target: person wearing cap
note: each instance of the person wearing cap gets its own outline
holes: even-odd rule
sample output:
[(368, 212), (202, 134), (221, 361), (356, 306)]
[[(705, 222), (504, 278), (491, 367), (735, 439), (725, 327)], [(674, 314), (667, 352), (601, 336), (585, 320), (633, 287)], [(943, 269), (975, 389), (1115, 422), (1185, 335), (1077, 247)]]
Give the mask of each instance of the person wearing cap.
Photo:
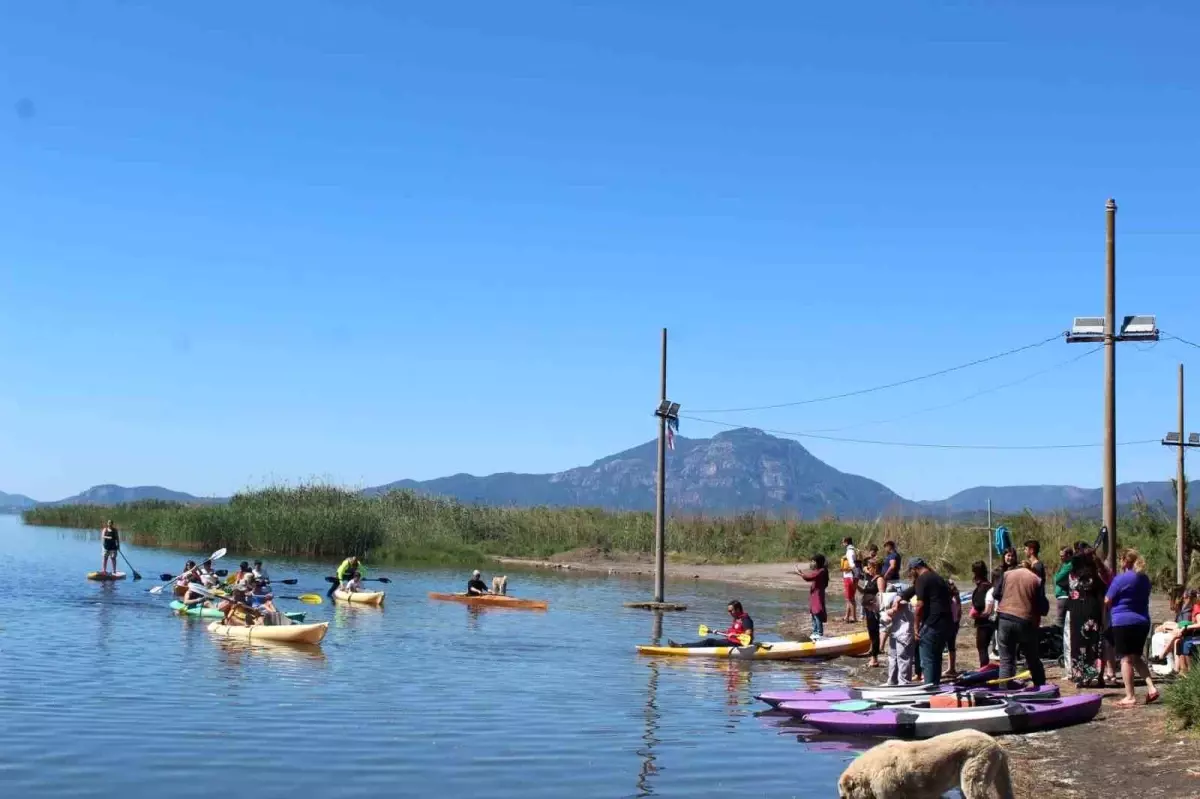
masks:
[(487, 584), (482, 580), (480, 571), (477, 569), (473, 571), (471, 580), (468, 583), (466, 592), (468, 596), (476, 596), (487, 595), (492, 593)]
[(908, 571), (914, 578), (914, 583), (899, 595), (902, 600), (912, 602), (915, 614), (914, 639), (917, 643), (919, 661), (924, 685), (937, 685), (941, 683), (942, 661), (952, 623), (951, 592), (947, 582), (919, 557), (911, 557), (908, 564)]
[(258, 583), (270, 583), (270, 578), (261, 560), (254, 560), (253, 565), (252, 572), (255, 578)]

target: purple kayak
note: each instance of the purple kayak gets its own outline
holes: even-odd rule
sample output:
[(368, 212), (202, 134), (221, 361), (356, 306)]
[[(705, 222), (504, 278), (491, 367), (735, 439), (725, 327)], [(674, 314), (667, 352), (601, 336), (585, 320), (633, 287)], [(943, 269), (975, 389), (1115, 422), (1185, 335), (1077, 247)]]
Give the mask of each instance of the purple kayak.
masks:
[[(876, 709), (882, 706), (898, 706), (915, 704), (926, 700), (929, 694), (917, 694), (889, 696), (870, 700), (825, 700), (809, 697), (801, 700), (782, 702), (774, 708), (796, 718), (804, 718), (812, 714), (818, 713), (845, 710), (836, 706), (845, 702), (873, 702), (875, 707), (861, 709)], [(960, 689), (959, 693), (1011, 698), (1019, 700), (1044, 699), (1055, 699), (1061, 695), (1056, 685), (1048, 684), (1037, 688), (1031, 685), (1015, 689), (984, 689), (980, 688)], [(952, 690), (943, 690), (938, 693), (951, 694)]]
[(927, 702), (902, 707), (853, 712), (823, 712), (806, 716), (805, 723), (824, 732), (907, 738), (926, 738), (963, 729), (973, 729), (990, 734), (1021, 733), (1091, 721), (1100, 709), (1102, 696), (1098, 694), (1083, 694), (1056, 699), (1023, 702), (1015, 699), (981, 697), (976, 707), (958, 708), (929, 708)]

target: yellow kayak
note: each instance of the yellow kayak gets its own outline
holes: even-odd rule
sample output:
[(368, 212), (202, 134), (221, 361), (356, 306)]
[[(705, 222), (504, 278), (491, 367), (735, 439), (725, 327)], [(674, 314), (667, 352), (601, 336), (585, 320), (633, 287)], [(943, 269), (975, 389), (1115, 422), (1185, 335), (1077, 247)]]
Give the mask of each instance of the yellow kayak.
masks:
[(359, 591), (351, 593), (336, 589), (333, 594), (334, 598), (341, 601), (360, 604), (375, 605), (382, 605), (385, 597), (385, 592), (381, 591)]
[(208, 627), (209, 632), (226, 637), (254, 641), (265, 641), (294, 643), (319, 644), (325, 636), (330, 623), (326, 622), (303, 624), (275, 625), (237, 626), (226, 625), (220, 622), (212, 622)]
[(505, 595), (469, 595), (465, 593), (444, 593), (430, 592), (428, 595), (430, 599), (461, 602), (466, 604), (529, 609), (545, 609), (549, 606), (547, 601), (541, 600), (524, 599)]
[(87, 580), (104, 582), (120, 580), (124, 580), (127, 575), (123, 572), (100, 572), (95, 571), (87, 573)]
[(763, 642), (744, 647), (704, 647), (636, 646), (640, 654), (693, 657), (780, 660), (867, 654), (870, 650), (870, 640), (866, 632), (824, 639), (814, 642)]

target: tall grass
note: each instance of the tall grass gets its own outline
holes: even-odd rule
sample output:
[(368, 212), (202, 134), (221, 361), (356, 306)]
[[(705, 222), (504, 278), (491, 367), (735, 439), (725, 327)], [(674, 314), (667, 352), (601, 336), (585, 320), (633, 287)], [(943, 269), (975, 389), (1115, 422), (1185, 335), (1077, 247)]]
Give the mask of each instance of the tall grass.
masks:
[[(489, 555), (541, 558), (585, 548), (601, 555), (644, 554), (653, 552), (653, 514), (642, 512), (613, 513), (591, 508), (519, 508), (470, 505), (398, 491), (371, 498), (335, 487), (315, 485), (292, 488), (273, 488), (235, 495), (228, 504), (192, 506), (166, 502), (142, 502), (113, 506), (40, 506), (22, 514), (27, 524), (99, 529), (109, 518), (140, 543), (207, 550), (225, 547), (240, 553), (337, 559), (351, 553), (370, 555), (375, 562), (476, 562)], [(892, 539), (905, 556), (919, 554), (944, 574), (967, 575), (972, 561), (987, 560), (990, 532), (930, 519), (887, 519), (871, 524), (829, 518), (811, 521), (780, 519), (756, 512), (727, 516), (678, 515), (668, 519), (667, 550), (677, 560), (719, 562), (758, 562), (806, 560), (813, 554), (839, 555), (843, 536), (851, 536), (859, 547)], [(1163, 510), (1141, 503), (1121, 522), (1121, 546), (1137, 546), (1147, 558), (1151, 575), (1162, 588), (1173, 583), (1174, 526)], [(1040, 516), (1027, 513), (998, 520), (1008, 525), (1018, 548), (1027, 537), (1040, 540), (1045, 561), (1056, 564), (1058, 547), (1095, 536), (1096, 524), (1061, 514)]]

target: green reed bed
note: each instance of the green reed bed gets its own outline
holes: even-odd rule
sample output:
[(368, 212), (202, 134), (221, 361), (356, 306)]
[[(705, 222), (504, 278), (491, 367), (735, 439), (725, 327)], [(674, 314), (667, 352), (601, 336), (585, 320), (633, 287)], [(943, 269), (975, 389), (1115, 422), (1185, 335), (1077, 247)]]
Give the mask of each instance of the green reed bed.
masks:
[[(472, 563), (489, 555), (540, 558), (577, 550), (617, 555), (653, 553), (654, 514), (642, 512), (608, 512), (593, 508), (527, 508), (476, 506), (402, 491), (371, 497), (334, 487), (316, 485), (293, 488), (272, 488), (239, 494), (225, 505), (187, 505), (155, 501), (113, 506), (40, 506), (22, 514), (27, 524), (99, 529), (109, 518), (140, 543), (207, 550), (225, 547), (239, 553), (333, 559), (352, 553), (367, 554), (376, 562)], [(918, 554), (947, 574), (968, 575), (972, 561), (987, 560), (990, 533), (932, 519), (881, 519), (875, 522), (781, 519), (756, 512), (725, 516), (675, 515), (668, 521), (667, 548), (674, 559), (696, 562), (766, 562), (807, 559), (818, 551), (827, 555), (835, 569), (843, 537), (851, 535), (858, 546), (894, 540), (905, 557)], [(1120, 525), (1121, 545), (1139, 547), (1157, 584), (1164, 587), (1173, 583), (1174, 524), (1162, 508), (1136, 504)], [(1056, 564), (1058, 546), (1095, 537), (1096, 523), (1063, 515), (1025, 514), (996, 519), (1008, 525), (1018, 549), (1027, 537), (1040, 540), (1045, 561)]]

